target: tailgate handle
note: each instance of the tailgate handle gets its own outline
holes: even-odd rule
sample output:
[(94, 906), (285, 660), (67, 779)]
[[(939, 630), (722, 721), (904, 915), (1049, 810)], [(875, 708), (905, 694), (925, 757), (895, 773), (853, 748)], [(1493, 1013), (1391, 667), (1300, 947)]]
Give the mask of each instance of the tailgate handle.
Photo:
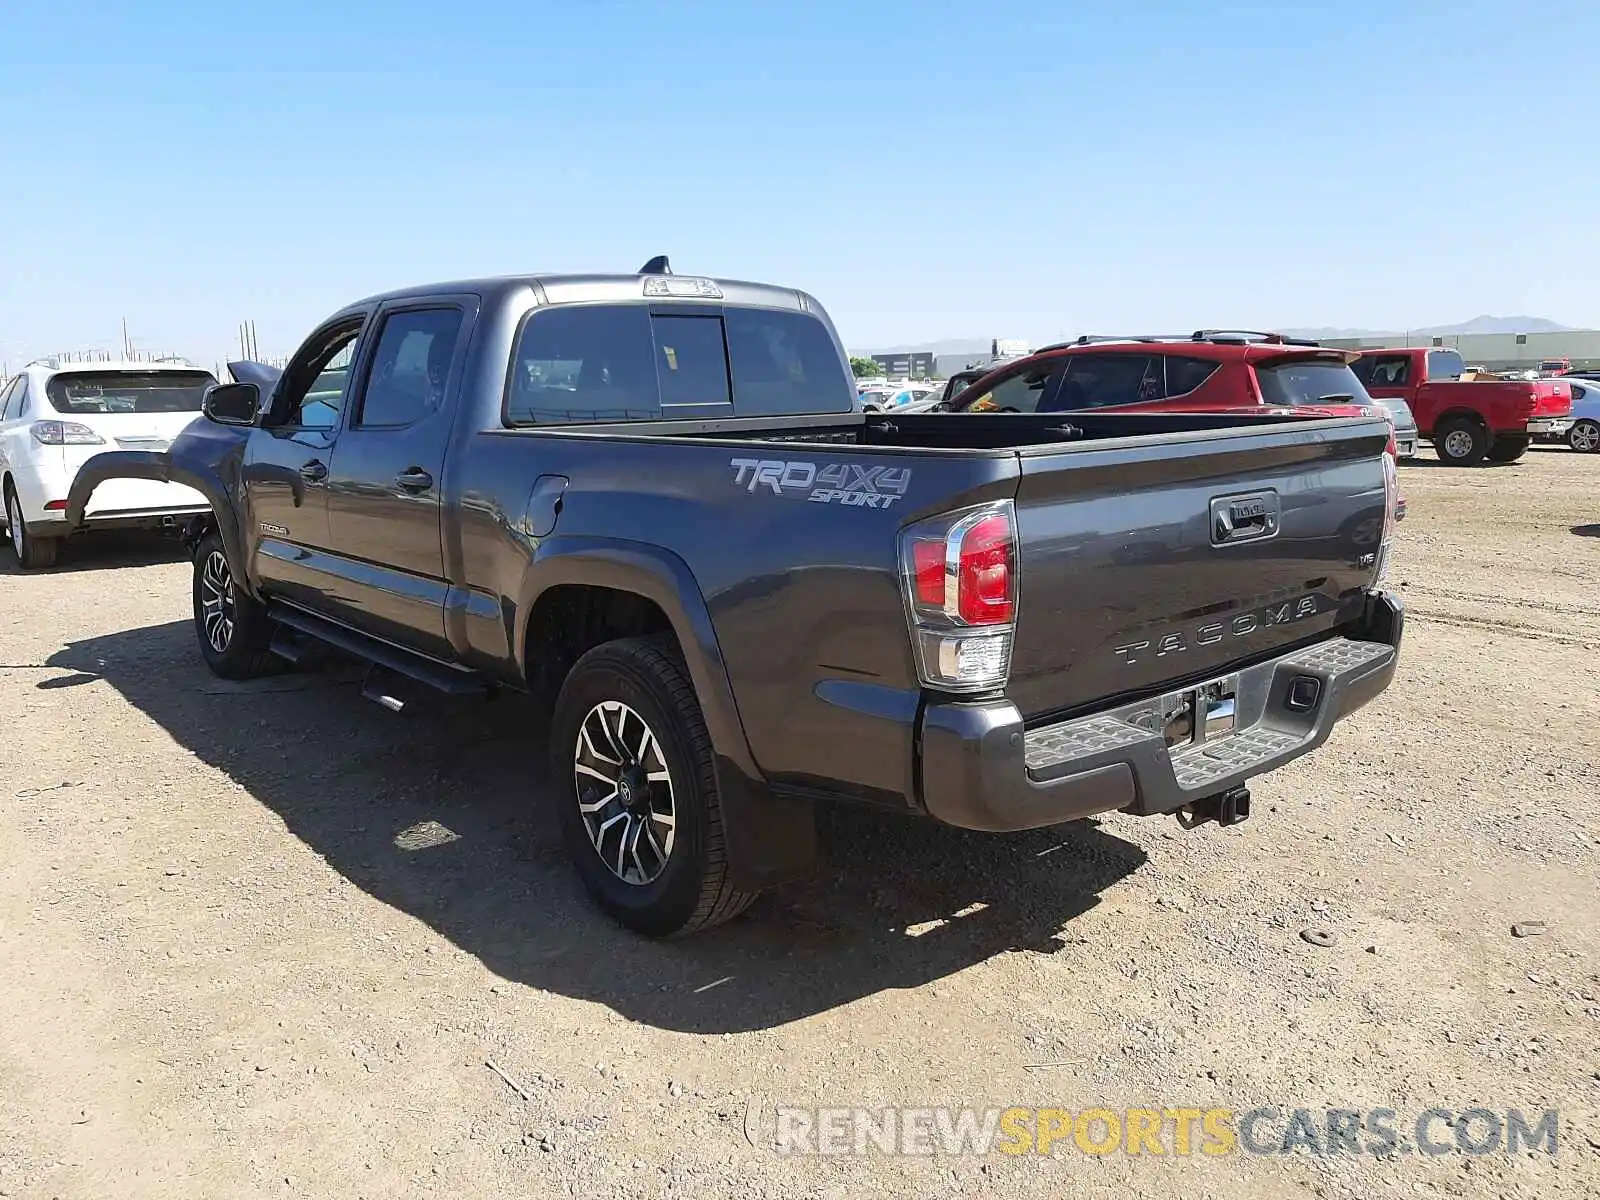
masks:
[(1279, 527), (1279, 500), (1275, 490), (1251, 494), (1218, 497), (1211, 500), (1211, 537), (1213, 545), (1223, 545), (1266, 538), (1276, 535)]

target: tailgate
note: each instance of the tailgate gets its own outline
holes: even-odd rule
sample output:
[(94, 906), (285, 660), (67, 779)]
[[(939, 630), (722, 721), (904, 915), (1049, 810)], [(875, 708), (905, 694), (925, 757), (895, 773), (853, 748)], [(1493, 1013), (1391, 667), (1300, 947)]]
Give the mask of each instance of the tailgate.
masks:
[(1531, 417), (1558, 417), (1570, 415), (1571, 409), (1571, 389), (1569, 384), (1558, 383), (1539, 383), (1534, 385), (1534, 406)]
[(1027, 718), (1065, 714), (1221, 675), (1237, 665), (1328, 635), (1338, 624), (1358, 616), (1374, 572), (1384, 524), (1386, 420), (1358, 418), (1148, 437), (1024, 451), (1016, 503), (1020, 584), (1009, 696)]

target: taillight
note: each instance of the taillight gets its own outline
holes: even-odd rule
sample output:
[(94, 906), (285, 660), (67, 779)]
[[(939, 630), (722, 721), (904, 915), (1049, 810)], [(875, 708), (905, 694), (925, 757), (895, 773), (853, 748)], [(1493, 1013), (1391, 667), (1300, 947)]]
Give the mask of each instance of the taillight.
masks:
[(42, 445), (71, 445), (104, 444), (104, 440), (91, 429), (79, 423), (50, 420), (34, 422), (30, 427), (30, 432), (33, 438)]
[(928, 687), (956, 691), (988, 690), (1004, 686), (1008, 676), (1017, 599), (1017, 553), (1013, 506), (1009, 500), (924, 521), (905, 530), (900, 537), (903, 583), (920, 678)]
[(1393, 534), (1398, 521), (1399, 505), (1397, 460), (1394, 456), (1386, 454), (1382, 459), (1385, 497), (1382, 532), (1373, 581), (1375, 585), (1383, 583), (1387, 573)]

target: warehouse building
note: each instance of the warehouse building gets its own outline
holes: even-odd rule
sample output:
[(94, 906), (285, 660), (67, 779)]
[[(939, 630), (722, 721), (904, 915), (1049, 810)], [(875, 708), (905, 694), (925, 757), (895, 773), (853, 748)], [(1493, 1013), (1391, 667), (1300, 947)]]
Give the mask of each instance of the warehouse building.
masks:
[(1437, 335), (1420, 335), (1400, 333), (1372, 335), (1355, 338), (1322, 338), (1324, 345), (1359, 350), (1412, 346), (1455, 348), (1469, 366), (1480, 366), (1492, 371), (1537, 370), (1542, 362), (1567, 360), (1572, 369), (1600, 369), (1600, 330), (1565, 330), (1547, 332)]

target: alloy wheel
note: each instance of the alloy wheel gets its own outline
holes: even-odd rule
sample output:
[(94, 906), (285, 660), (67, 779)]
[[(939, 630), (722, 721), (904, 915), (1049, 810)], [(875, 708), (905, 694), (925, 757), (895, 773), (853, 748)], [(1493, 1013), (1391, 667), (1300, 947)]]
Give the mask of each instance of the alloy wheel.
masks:
[(1465, 458), (1472, 452), (1474, 441), (1472, 434), (1465, 430), (1458, 429), (1450, 432), (1445, 439), (1445, 451), (1452, 458)]
[(201, 579), (203, 631), (210, 647), (219, 654), (224, 654), (231, 643), (235, 627), (235, 586), (225, 556), (219, 551), (214, 550), (208, 555), (202, 569)]
[(8, 495), (6, 499), (7, 517), (13, 549), (15, 554), (19, 561), (23, 558), (25, 533), (22, 517), (18, 503), (14, 495)]
[(573, 759), (574, 781), (579, 811), (594, 849), (613, 874), (626, 883), (643, 886), (655, 881), (665, 868), (674, 847), (676, 822), (674, 784), (659, 742), (650, 726), (634, 709), (619, 701), (604, 701), (594, 706), (580, 724)]
[(1580, 421), (1569, 431), (1569, 444), (1575, 451), (1592, 452), (1600, 448), (1600, 424), (1588, 421)]

